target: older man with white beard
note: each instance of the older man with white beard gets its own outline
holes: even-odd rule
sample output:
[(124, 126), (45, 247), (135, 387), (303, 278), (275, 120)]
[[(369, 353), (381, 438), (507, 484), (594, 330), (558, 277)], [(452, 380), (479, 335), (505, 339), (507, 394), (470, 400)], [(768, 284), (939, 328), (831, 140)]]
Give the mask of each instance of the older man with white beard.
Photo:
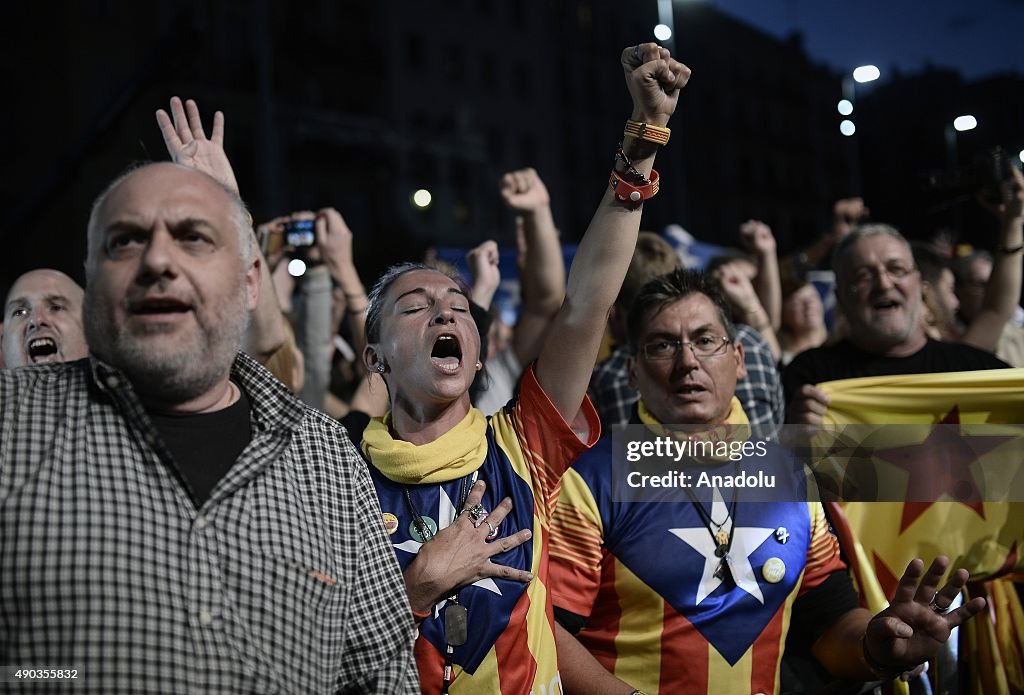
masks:
[(837, 278), (836, 297), (849, 326), (847, 337), (838, 343), (807, 350), (796, 357), (784, 370), (783, 383), (788, 404), (786, 421), (796, 424), (820, 425), (829, 403), (828, 395), (814, 384), (855, 377), (964, 371), (1000, 368), (1008, 366), (990, 353), (965, 344), (940, 342), (927, 337), (922, 319), (923, 306), (921, 280), (909, 242), (894, 228), (883, 223), (860, 226), (845, 237), (835, 251), (833, 264)]
[(0, 681), (17, 684), (28, 677), (75, 681), (96, 692), (417, 692), (415, 670), (411, 668), (412, 625), (401, 576), (380, 521), (381, 514), (364, 465), (337, 424), (298, 402), (255, 361), (237, 352), (259, 292), (259, 266), (245, 209), (236, 194), (209, 176), (181, 165), (148, 164), (118, 179), (98, 198), (89, 221), (85, 329), (92, 354), (87, 361), (0, 372), (0, 631)]

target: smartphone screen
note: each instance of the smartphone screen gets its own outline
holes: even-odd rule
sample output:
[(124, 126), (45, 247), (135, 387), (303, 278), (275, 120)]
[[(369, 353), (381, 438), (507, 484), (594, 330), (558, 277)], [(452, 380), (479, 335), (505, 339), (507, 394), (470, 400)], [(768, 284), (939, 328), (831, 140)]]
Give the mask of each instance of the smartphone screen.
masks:
[(285, 242), (289, 247), (300, 248), (313, 246), (315, 242), (315, 220), (310, 219), (308, 220), (298, 220), (290, 222), (286, 225)]

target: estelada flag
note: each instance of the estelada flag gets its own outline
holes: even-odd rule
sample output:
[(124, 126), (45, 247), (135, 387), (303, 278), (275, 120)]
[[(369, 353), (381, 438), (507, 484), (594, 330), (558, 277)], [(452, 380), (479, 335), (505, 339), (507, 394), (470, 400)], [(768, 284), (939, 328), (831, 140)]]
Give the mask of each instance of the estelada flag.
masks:
[[(1024, 368), (966, 372), (858, 378), (818, 384), (832, 398), (825, 420), (826, 430), (848, 424), (879, 425), (876, 441), (868, 449), (879, 487), (891, 501), (894, 486), (904, 485), (909, 501), (830, 503), (830, 510), (864, 605), (874, 613), (884, 609), (909, 561), (919, 556), (929, 562), (936, 555), (948, 555), (952, 567), (964, 567), (971, 572), (970, 594), (987, 596), (990, 608), (967, 625), (967, 655), (971, 668), (971, 692), (990, 694), (1024, 693), (1024, 614), (1011, 580), (1024, 578), (1024, 498), (1006, 493), (1020, 488), (1024, 463)], [(940, 425), (928, 428), (886, 427), (895, 424)], [(879, 448), (878, 441), (903, 437), (913, 441), (893, 441)], [(922, 489), (932, 494), (922, 499)]]

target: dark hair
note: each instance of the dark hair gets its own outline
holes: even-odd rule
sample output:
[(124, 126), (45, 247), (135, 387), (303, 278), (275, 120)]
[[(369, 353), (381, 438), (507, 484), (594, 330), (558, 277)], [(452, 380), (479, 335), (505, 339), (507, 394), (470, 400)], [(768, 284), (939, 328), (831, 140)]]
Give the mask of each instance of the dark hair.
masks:
[(388, 267), (380, 277), (376, 280), (368, 294), (368, 306), (365, 324), (366, 339), (368, 343), (377, 343), (380, 338), (380, 327), (384, 296), (391, 285), (402, 275), (419, 270), (429, 270), (440, 273), (441, 271), (421, 263), (404, 262)]
[(678, 269), (672, 272), (656, 277), (645, 284), (638, 293), (629, 310), (627, 321), (630, 346), (635, 353), (646, 323), (650, 318), (668, 305), (696, 293), (706, 296), (715, 307), (729, 339), (735, 341), (735, 330), (729, 307), (716, 285), (707, 274), (683, 269)]

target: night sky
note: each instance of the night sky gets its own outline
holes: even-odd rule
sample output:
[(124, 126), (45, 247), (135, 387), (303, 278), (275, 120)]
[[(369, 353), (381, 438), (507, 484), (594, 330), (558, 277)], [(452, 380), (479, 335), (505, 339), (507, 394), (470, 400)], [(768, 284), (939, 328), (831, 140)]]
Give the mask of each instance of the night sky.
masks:
[[(0, 226), (0, 293), (26, 263), (56, 265), (72, 272), (81, 265), (67, 260), (69, 246), (57, 242), (47, 249), (20, 242), (24, 233), (23, 201), (35, 202), (34, 193), (52, 185), (54, 190), (81, 175), (75, 163), (102, 158), (103, 154), (84, 147), (100, 137), (92, 130), (108, 110), (107, 102), (134, 72), (133, 57), (145, 54), (154, 29), (149, 23), (136, 35), (129, 31), (134, 3), (100, 2), (83, 4), (84, 9), (50, 16), (54, 8), (31, 4), (19, 6), (13, 20), (3, 27), (8, 31), (6, 60), (1, 61), (13, 98), (3, 118), (6, 133), (16, 133), (0, 147), (10, 165), (6, 223)], [(1024, 53), (1021, 49), (1021, 29), (1024, 25), (1024, 0), (862, 0), (844, 3), (833, 0), (674, 0), (678, 7), (686, 3), (707, 3), (775, 37), (785, 38), (798, 30), (803, 36), (803, 46), (812, 60), (841, 73), (868, 62), (879, 66), (882, 76), (879, 85), (894, 76), (894, 66), (906, 75), (921, 73), (927, 66), (953, 68), (970, 81), (1009, 71), (1024, 76)], [(118, 31), (93, 42), (47, 48), (55, 34), (42, 28), (60, 20), (61, 14), (95, 22), (99, 16), (118, 15)], [(97, 79), (95, 92), (89, 82), (76, 83), (62, 78), (63, 61), (77, 59), (76, 50), (90, 53), (80, 71), (83, 76), (109, 73), (109, 79)], [(152, 108), (167, 103), (165, 94), (156, 102), (148, 94), (145, 121), (122, 123), (120, 127), (143, 133), (159, 156), (159, 143), (151, 118)], [(76, 209), (69, 225), (76, 229), (84, 228), (84, 212)], [(689, 58), (685, 46), (676, 46), (677, 55), (685, 62)], [(65, 99), (72, 107), (65, 123), (61, 110)], [(197, 30), (191, 38), (201, 41), (208, 36)], [(525, 6), (543, 2), (547, 0), (525, 0)], [(744, 51), (743, 45), (729, 46), (728, 50)], [(117, 114), (118, 104), (113, 101), (109, 111)], [(178, 80), (188, 85), (188, 74)], [(202, 4), (218, 8), (214, 1)], [(656, 6), (657, 0), (642, 0)]]
[(969, 80), (1001, 72), (1013, 71), (1024, 74), (1024, 52), (1020, 41), (1024, 25), (1024, 0), (860, 0), (856, 2), (838, 2), (831, 0), (712, 0), (714, 6), (774, 35), (784, 37), (795, 30), (803, 32), (807, 52), (814, 60), (823, 62), (839, 71), (851, 70), (858, 65), (875, 64), (882, 72), (882, 81), (895, 65), (905, 73), (919, 71), (927, 65), (955, 68)]

